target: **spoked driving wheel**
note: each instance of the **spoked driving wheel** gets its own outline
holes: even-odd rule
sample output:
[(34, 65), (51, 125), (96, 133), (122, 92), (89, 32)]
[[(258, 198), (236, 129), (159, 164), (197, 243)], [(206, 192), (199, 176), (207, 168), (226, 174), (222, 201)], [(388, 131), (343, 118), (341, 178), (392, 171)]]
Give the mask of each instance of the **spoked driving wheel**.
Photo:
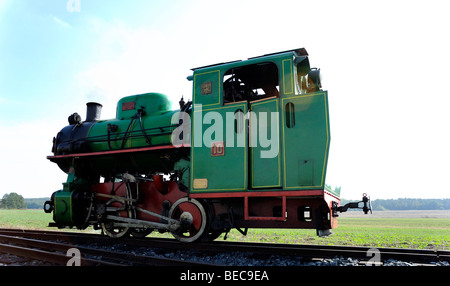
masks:
[(172, 205), (169, 212), (169, 217), (173, 219), (177, 220), (181, 222), (181, 227), (175, 231), (172, 231), (172, 235), (180, 241), (185, 242), (193, 242), (199, 240), (206, 233), (208, 220), (205, 210), (203, 206), (200, 202), (195, 199), (181, 198)]
[[(101, 224), (102, 229), (104, 234), (108, 235), (110, 237), (115, 238), (119, 238), (128, 235), (132, 230), (130, 227), (121, 225), (118, 226), (117, 222), (111, 220), (107, 220)], [(106, 203), (107, 209), (117, 209), (113, 211), (107, 211), (107, 214), (117, 216), (132, 218), (133, 214), (131, 210), (125, 210), (122, 203), (116, 200), (112, 199)]]

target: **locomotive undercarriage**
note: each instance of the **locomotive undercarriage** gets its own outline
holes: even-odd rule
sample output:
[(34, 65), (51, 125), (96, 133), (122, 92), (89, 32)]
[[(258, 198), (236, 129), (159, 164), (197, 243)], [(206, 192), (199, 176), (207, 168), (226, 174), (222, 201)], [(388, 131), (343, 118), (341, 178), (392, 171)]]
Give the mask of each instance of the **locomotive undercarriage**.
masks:
[[(279, 196), (275, 196), (271, 193), (266, 193), (267, 197), (249, 195), (224, 198), (208, 198), (206, 194), (190, 194), (179, 187), (179, 181), (175, 180), (164, 181), (163, 175), (155, 175), (151, 178), (137, 177), (125, 173), (120, 181), (113, 181), (91, 184), (88, 190), (77, 189), (69, 194), (63, 190), (55, 193), (50, 201), (46, 202), (45, 209), (49, 213), (53, 211), (55, 223), (50, 224), (59, 228), (68, 227), (74, 227), (82, 229), (92, 226), (96, 229), (101, 229), (103, 233), (111, 237), (117, 238), (126, 236), (143, 237), (155, 230), (162, 232), (170, 232), (174, 237), (183, 242), (204, 241), (211, 241), (234, 228), (245, 235), (248, 228), (308, 228), (317, 230), (318, 235), (327, 235), (331, 233), (331, 229), (336, 227), (337, 222), (332, 212), (333, 198), (328, 195), (324, 198), (323, 191), (317, 190), (314, 195), (299, 197), (293, 192), (283, 193)], [(63, 214), (71, 212), (71, 219), (65, 220)]]
[[(181, 241), (190, 242), (198, 239), (202, 236), (206, 236), (207, 216), (204, 205), (196, 199), (189, 199), (186, 192), (181, 191), (177, 181), (163, 181), (163, 175), (156, 175), (151, 178), (139, 178), (126, 174), (121, 182), (104, 182), (90, 185), (88, 191), (74, 190), (69, 194), (63, 190), (54, 193), (50, 201), (45, 202), (44, 210), (49, 213), (53, 211), (54, 222), (49, 225), (61, 228), (68, 227), (74, 227), (82, 229), (92, 226), (96, 229), (101, 229), (103, 233), (111, 237), (117, 238), (129, 235), (137, 237), (144, 237), (154, 230), (162, 232), (170, 232)], [(65, 213), (71, 213), (70, 218), (65, 218)]]

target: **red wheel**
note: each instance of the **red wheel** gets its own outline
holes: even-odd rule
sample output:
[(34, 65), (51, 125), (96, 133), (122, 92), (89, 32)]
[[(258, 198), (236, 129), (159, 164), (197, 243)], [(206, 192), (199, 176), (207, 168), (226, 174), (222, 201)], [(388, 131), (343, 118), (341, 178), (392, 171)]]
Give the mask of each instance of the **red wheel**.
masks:
[(176, 231), (172, 232), (172, 235), (180, 241), (185, 242), (193, 242), (201, 238), (205, 232), (207, 224), (207, 219), (205, 210), (202, 204), (198, 201), (194, 199), (182, 198), (173, 204), (169, 212), (169, 217), (173, 219), (181, 221), (182, 227)]

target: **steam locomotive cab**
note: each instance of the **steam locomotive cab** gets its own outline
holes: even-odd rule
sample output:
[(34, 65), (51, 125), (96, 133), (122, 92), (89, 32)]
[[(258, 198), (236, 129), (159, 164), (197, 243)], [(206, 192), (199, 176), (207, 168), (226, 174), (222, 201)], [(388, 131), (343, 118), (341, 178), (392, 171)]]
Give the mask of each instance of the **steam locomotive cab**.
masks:
[[(234, 201), (232, 209), (242, 209), (239, 215), (234, 214), (234, 224), (240, 227), (274, 227), (317, 228), (322, 235), (337, 224), (330, 213), (331, 201), (339, 201), (338, 195), (325, 190), (325, 179), (330, 137), (328, 111), (327, 92), (321, 90), (319, 70), (310, 68), (308, 55), (304, 49), (290, 51), (253, 58), (248, 60), (194, 69), (193, 124), (194, 135), (201, 129), (204, 138), (194, 137), (191, 148), (191, 197), (209, 199), (225, 196)], [(217, 152), (219, 145), (221, 152)]]

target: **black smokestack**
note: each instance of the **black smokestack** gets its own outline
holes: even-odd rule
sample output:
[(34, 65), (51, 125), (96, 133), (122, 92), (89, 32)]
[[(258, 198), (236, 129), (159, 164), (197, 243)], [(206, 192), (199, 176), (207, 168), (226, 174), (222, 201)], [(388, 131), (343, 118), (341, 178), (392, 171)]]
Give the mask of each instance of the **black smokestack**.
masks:
[(100, 118), (102, 107), (102, 105), (98, 103), (94, 102), (89, 102), (85, 105), (87, 105), (86, 122), (98, 121)]

